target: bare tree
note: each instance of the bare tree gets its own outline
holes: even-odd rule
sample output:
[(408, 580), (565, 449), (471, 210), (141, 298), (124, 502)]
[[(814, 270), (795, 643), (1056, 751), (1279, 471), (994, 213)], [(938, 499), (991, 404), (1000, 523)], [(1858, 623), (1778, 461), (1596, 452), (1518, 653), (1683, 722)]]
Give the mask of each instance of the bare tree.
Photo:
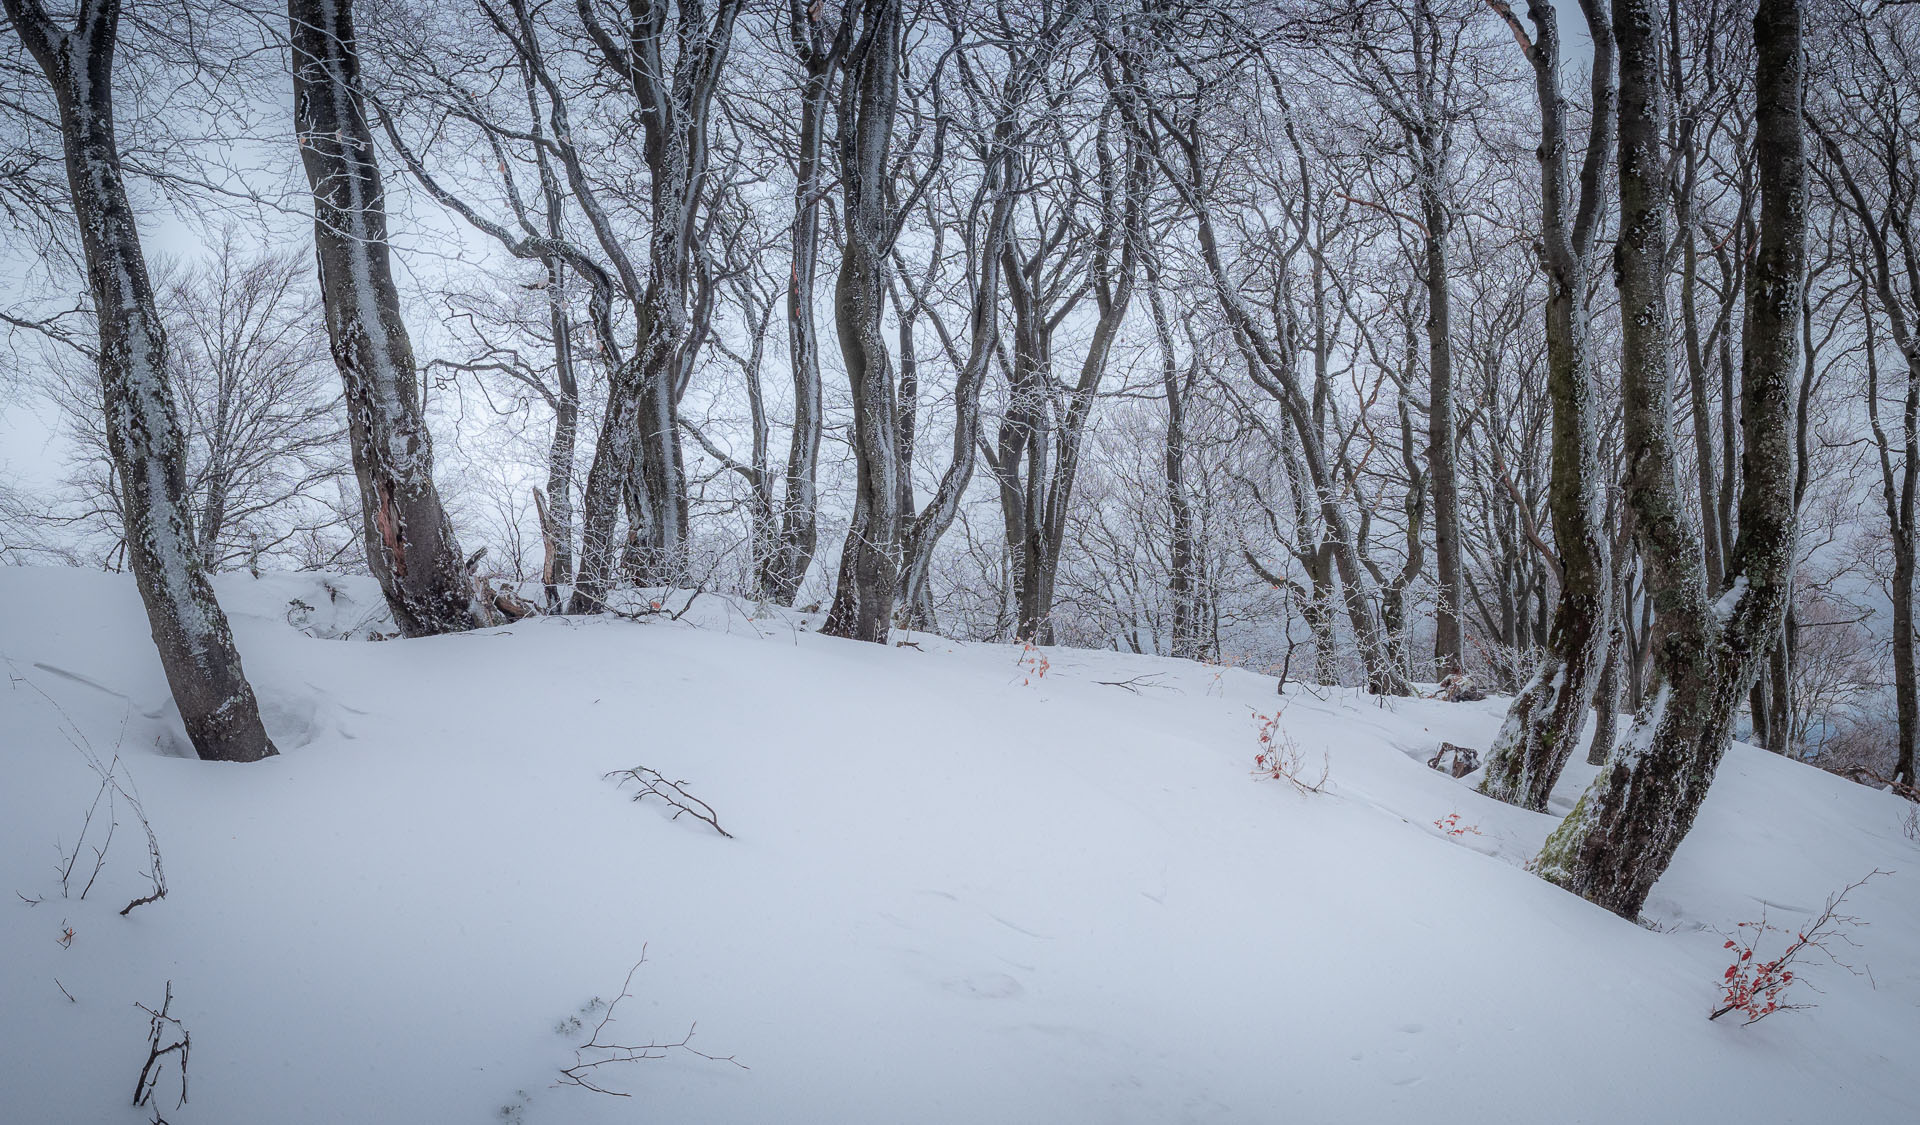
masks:
[(612, 576), (613, 530), (622, 499), (629, 516), (631, 553), (642, 584), (660, 584), (683, 576), (688, 517), (688, 491), (680, 443), (677, 404), (689, 358), (686, 350), (698, 346), (705, 331), (693, 331), (689, 311), (694, 285), (694, 249), (708, 169), (708, 121), (742, 0), (717, 0), (710, 9), (703, 3), (630, 3), (625, 24), (611, 29), (599, 19), (597, 0), (578, 0), (577, 11), (600, 64), (633, 103), (641, 124), (649, 184), (650, 233), (644, 286), (634, 277), (626, 286), (636, 294), (636, 354), (613, 372), (606, 411), (583, 498), (583, 544), (572, 609), (581, 613), (598, 607)]
[[(1321, 517), (1327, 527), (1349, 618), (1366, 668), (1369, 691), (1386, 694), (1408, 694), (1411, 689), (1404, 672), (1396, 666), (1372, 603), (1372, 593), (1339, 481), (1321, 439), (1316, 412), (1303, 387), (1296, 364), (1305, 342), (1292, 297), (1283, 289), (1288, 275), (1282, 269), (1283, 295), (1279, 324), (1264, 327), (1231, 274), (1214, 216), (1205, 110), (1199, 94), (1190, 94), (1178, 105), (1146, 86), (1144, 67), (1122, 75), (1121, 113), (1192, 219), (1209, 281), (1251, 378), (1284, 409)], [(1177, 26), (1171, 18), (1129, 30), (1134, 36), (1153, 36), (1164, 52)], [(1240, 42), (1227, 58), (1254, 61), (1258, 53)]]
[(889, 252), (899, 229), (899, 208), (887, 199), (894, 169), (888, 159), (898, 99), (902, 5), (900, 0), (860, 0), (857, 13), (850, 9), (845, 17), (856, 29), (843, 63), (845, 71), (838, 107), (838, 164), (846, 234), (834, 306), (843, 360), (852, 391), (856, 474), (854, 506), (833, 601), (823, 633), (884, 644), (890, 628), (903, 560), (902, 494), (906, 484), (900, 456), (900, 418), (892, 363), (881, 328), (890, 269)]
[(168, 683), (198, 756), (208, 760), (255, 761), (274, 754), (225, 617), (209, 587), (188, 504), (181, 433), (168, 376), (168, 342), (159, 317), (134, 214), (126, 189), (115, 134), (113, 76), (121, 13), (119, 0), (82, 0), (70, 29), (57, 25), (38, 0), (3, 0), (8, 21), (41, 69), (58, 108), (70, 203), (79, 230), (97, 331), (97, 355), (108, 446), (117, 468), (129, 556)]
[[(209, 262), (157, 267), (156, 308), (169, 335), (168, 378), (181, 424), (189, 509), (203, 561), (214, 572), (242, 561), (255, 567), (301, 537), (342, 532), (344, 525), (328, 494), (347, 470), (339, 450), (344, 425), (317, 301), (302, 279), (302, 257), (282, 252), (244, 250), (231, 226), (219, 235)], [(123, 552), (126, 520), (98, 393), (97, 355), (56, 345), (45, 349), (34, 384), (65, 414), (68, 435), (77, 448), (77, 470), (70, 482), (77, 494), (39, 519), (75, 527), (103, 524), (109, 561)]]
[(350, 445), (361, 494), (364, 538), (369, 566), (381, 585), (399, 628), (409, 636), (431, 635), (489, 625), (491, 617), (469, 582), (461, 552), (433, 479), (431, 438), (419, 404), (416, 367), (391, 270), (383, 189), (360, 84), (360, 68), (350, 0), (291, 0), (289, 7), (296, 132), (303, 164), (313, 194), (315, 243), (329, 335), (346, 392)]
[[(1913, 222), (1920, 191), (1920, 108), (1915, 105), (1916, 80), (1920, 78), (1920, 20), (1911, 9), (1860, 6), (1842, 10), (1833, 29), (1838, 82), (1844, 85), (1810, 107), (1809, 118), (1825, 159), (1816, 165), (1825, 188), (1859, 244), (1849, 259), (1858, 278), (1866, 374), (1866, 406), (1880, 468), (1882, 503), (1893, 555), (1890, 588), (1893, 668), (1899, 743), (1892, 781), (1915, 785), (1915, 752), (1920, 743), (1920, 673), (1916, 672), (1914, 607), (1917, 539), (1916, 493), (1920, 491), (1920, 322), (1920, 231)], [(1889, 434), (1882, 399), (1890, 384), (1895, 388), (1899, 409), (1897, 438)], [(1890, 379), (1882, 367), (1882, 331), (1898, 355), (1897, 375)]]

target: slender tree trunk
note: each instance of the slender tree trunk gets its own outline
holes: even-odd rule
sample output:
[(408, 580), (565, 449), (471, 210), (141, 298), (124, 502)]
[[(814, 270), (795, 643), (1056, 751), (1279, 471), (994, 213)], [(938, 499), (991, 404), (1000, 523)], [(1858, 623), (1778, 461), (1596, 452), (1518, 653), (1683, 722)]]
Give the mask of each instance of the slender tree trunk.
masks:
[(1415, 0), (1412, 32), (1417, 120), (1410, 122), (1416, 141), (1416, 180), (1423, 224), (1423, 274), (1429, 303), (1426, 327), (1429, 375), (1428, 454), (1438, 595), (1434, 654), (1437, 674), (1443, 677), (1464, 671), (1462, 622), (1466, 596), (1461, 551), (1451, 315), (1450, 243), (1452, 212), (1446, 195), (1451, 123), (1444, 118), (1441, 71), (1443, 46), (1438, 24), (1428, 0)]
[(1792, 415), (1804, 294), (1807, 166), (1801, 113), (1803, 61), (1800, 0), (1761, 0), (1755, 20), (1757, 169), (1761, 188), (1758, 244), (1748, 283), (1743, 344), (1741, 490), (1728, 596), (1709, 602), (1700, 541), (1678, 486), (1671, 408), (1673, 375), (1667, 354), (1665, 120), (1657, 68), (1658, 11), (1654, 0), (1614, 0), (1620, 62), (1619, 161), (1621, 228), (1617, 262), (1623, 309), (1623, 387), (1629, 472), (1627, 487), (1661, 632), (1656, 657), (1661, 683), (1629, 735), (1545, 846), (1537, 862), (1541, 875), (1625, 917), (1634, 918), (1690, 828), (1731, 738), (1734, 712), (1756, 677), (1790, 599), (1795, 543)]
[(380, 583), (399, 629), (409, 637), (459, 631), (490, 623), (490, 615), (475, 596), (459, 546), (433, 481), (431, 439), (420, 407), (415, 363), (391, 272), (382, 185), (361, 91), (351, 0), (289, 0), (295, 123), (302, 160), (313, 195), (315, 240), (323, 302), (333, 355), (344, 382), (352, 457), (361, 492), (364, 538), (370, 570)]
[(787, 295), (789, 360), (794, 389), (794, 416), (780, 507), (777, 549), (761, 570), (762, 594), (783, 605), (792, 605), (811, 566), (818, 544), (817, 476), (823, 417), (819, 335), (815, 315), (821, 213), (827, 164), (825, 143), (833, 78), (845, 40), (839, 30), (829, 36), (814, 7), (790, 0), (789, 35), (807, 73), (799, 94), (800, 112), (791, 252), (791, 277)]
[(547, 258), (549, 321), (553, 339), (556, 371), (555, 428), (550, 445), (547, 490), (548, 533), (554, 546), (543, 576), (544, 594), (548, 613), (560, 613), (562, 604), (557, 584), (572, 573), (573, 506), (571, 485), (578, 425), (579, 398), (569, 320), (564, 295), (564, 269), (558, 258)]
[(1167, 414), (1163, 452), (1164, 486), (1169, 513), (1169, 592), (1172, 608), (1170, 656), (1195, 659), (1203, 652), (1200, 624), (1199, 577), (1191, 497), (1186, 478), (1186, 438), (1185, 415), (1187, 387), (1176, 362), (1173, 336), (1157, 283), (1149, 291), (1155, 332), (1159, 345), (1162, 388)]
[(118, 484), (128, 561), (140, 591), (164, 673), (195, 752), (204, 760), (252, 762), (275, 754), (223, 612), (213, 595), (192, 525), (180, 428), (168, 375), (168, 343), (159, 318), (133, 211), (125, 187), (115, 131), (112, 85), (120, 6), (117, 0), (83, 0), (71, 31), (56, 26), (37, 0), (3, 0), (7, 17), (46, 77), (58, 103), (65, 165), (98, 330), (98, 364), (106, 439)]
[[(1022, 74), (1008, 76), (1001, 112), (986, 162), (980, 193), (987, 213), (980, 247), (971, 256), (975, 261), (968, 352), (953, 389), (955, 415), (952, 457), (925, 509), (906, 524), (903, 552), (905, 566), (902, 581), (907, 623), (916, 628), (932, 629), (930, 580), (933, 555), (939, 541), (958, 514), (959, 505), (972, 476), (980, 427), (980, 393), (999, 338), (999, 319), (1001, 260), (1020, 186), (1017, 182), (1020, 161), (1018, 127), (1014, 117), (1025, 87)], [(902, 512), (904, 522), (912, 513)]]
[(1425, 244), (1425, 276), (1428, 292), (1429, 420), (1428, 443), (1429, 473), (1433, 502), (1435, 560), (1439, 599), (1436, 610), (1435, 663), (1439, 676), (1453, 675), (1464, 670), (1462, 622), (1465, 594), (1461, 556), (1451, 337), (1451, 302), (1448, 248), (1449, 217), (1436, 180), (1443, 170), (1435, 168), (1423, 175), (1422, 184), (1427, 196), (1424, 211), (1428, 232)]
[(1517, 694), (1493, 746), (1481, 791), (1493, 797), (1544, 812), (1552, 789), (1581, 736), (1605, 653), (1613, 585), (1600, 495), (1602, 419), (1590, 356), (1590, 322), (1586, 294), (1614, 97), (1610, 27), (1599, 0), (1587, 0), (1587, 14), (1594, 47), (1594, 120), (1577, 201), (1572, 200), (1564, 100), (1559, 85), (1560, 37), (1551, 0), (1532, 0), (1528, 8), (1536, 39), (1526, 53), (1535, 70), (1542, 125), (1542, 260), (1548, 282), (1546, 317), (1548, 392), (1554, 414), (1549, 502), (1560, 559), (1560, 594), (1542, 660), (1529, 683)]
[(1898, 731), (1896, 761), (1892, 780), (1899, 784), (1914, 785), (1914, 732), (1920, 728), (1920, 677), (1916, 674), (1914, 606), (1915, 555), (1911, 535), (1895, 535), (1895, 563), (1891, 590), (1893, 639), (1892, 652)]

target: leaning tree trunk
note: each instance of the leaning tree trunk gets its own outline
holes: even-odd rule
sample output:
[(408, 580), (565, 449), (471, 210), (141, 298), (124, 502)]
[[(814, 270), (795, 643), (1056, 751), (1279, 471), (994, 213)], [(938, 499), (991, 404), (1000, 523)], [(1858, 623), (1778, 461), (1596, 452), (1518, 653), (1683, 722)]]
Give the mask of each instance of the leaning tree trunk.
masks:
[(891, 362), (881, 326), (886, 294), (893, 215), (887, 199), (888, 149), (897, 106), (900, 0), (862, 0), (860, 36), (850, 51), (839, 110), (839, 153), (846, 238), (834, 301), (842, 355), (854, 398), (855, 505), (842, 556), (834, 599), (822, 633), (883, 644), (888, 636), (900, 579), (903, 522), (899, 504), (902, 469), (899, 453), (899, 420)]
[(1571, 197), (1564, 98), (1559, 85), (1560, 41), (1552, 0), (1531, 0), (1528, 13), (1536, 33), (1531, 45), (1510, 12), (1501, 7), (1535, 72), (1542, 127), (1542, 261), (1548, 280), (1546, 323), (1548, 391), (1553, 413), (1549, 503), (1560, 560), (1560, 594), (1543, 658), (1530, 681), (1515, 697), (1492, 748), (1481, 792), (1535, 811), (1545, 811), (1552, 789), (1582, 734), (1590, 700), (1606, 654), (1613, 586), (1601, 502), (1600, 442), (1603, 425), (1591, 361), (1587, 289), (1607, 151), (1610, 146), (1613, 87), (1611, 31), (1600, 0), (1587, 0), (1586, 7), (1594, 45), (1593, 88), (1594, 120), (1582, 169), (1577, 210)]
[(168, 344), (160, 321), (117, 151), (112, 95), (112, 72), (120, 6), (117, 0), (84, 0), (71, 32), (57, 27), (37, 0), (4, 0), (5, 14), (46, 76), (58, 105), (66, 169), (99, 335), (98, 360), (107, 443), (119, 486), (128, 562), (140, 591), (161, 663), (189, 738), (202, 760), (255, 761), (275, 754), (227, 623), (208, 582), (192, 528), (180, 429), (167, 373)]
[(471, 629), (490, 621), (469, 582), (458, 543), (433, 481), (431, 439), (418, 403), (416, 368), (390, 267), (382, 185), (361, 91), (351, 0), (289, 0), (295, 121), (301, 157), (314, 198), (316, 253), (331, 349), (344, 383), (352, 458), (361, 492), (364, 538), (370, 570), (380, 583), (399, 629), (409, 637)]
[(1545, 846), (1537, 862), (1541, 875), (1625, 917), (1634, 918), (1690, 828), (1731, 738), (1735, 709), (1754, 681), (1788, 604), (1795, 550), (1792, 408), (1804, 293), (1806, 170), (1801, 104), (1801, 12), (1798, 0), (1761, 0), (1755, 20), (1757, 169), (1760, 184), (1759, 243), (1747, 284), (1741, 398), (1742, 456), (1737, 538), (1730, 558), (1728, 595), (1709, 603), (1701, 543), (1680, 490), (1671, 413), (1672, 373), (1667, 351), (1665, 125), (1657, 68), (1659, 15), (1654, 0), (1615, 0), (1620, 66), (1619, 126), (1621, 227), (1617, 264), (1623, 307), (1623, 392), (1629, 472), (1626, 487), (1657, 612), (1659, 685), (1628, 736)]

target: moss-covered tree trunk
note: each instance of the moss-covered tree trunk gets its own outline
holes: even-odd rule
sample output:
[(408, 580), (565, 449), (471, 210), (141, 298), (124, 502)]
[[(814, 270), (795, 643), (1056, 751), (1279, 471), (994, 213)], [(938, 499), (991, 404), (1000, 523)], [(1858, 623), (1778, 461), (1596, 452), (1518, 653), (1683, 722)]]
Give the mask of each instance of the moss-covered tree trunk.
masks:
[(1761, 0), (1755, 20), (1757, 171), (1760, 187), (1759, 240), (1747, 287), (1741, 396), (1742, 452), (1737, 541), (1729, 558), (1729, 591), (1709, 602), (1702, 546), (1677, 480), (1666, 292), (1667, 205), (1663, 110), (1657, 48), (1663, 6), (1648, 0), (1615, 0), (1614, 11), (1620, 62), (1619, 147), (1621, 230), (1617, 262), (1623, 309), (1623, 391), (1628, 469), (1626, 488), (1657, 613), (1655, 660), (1659, 681), (1628, 736), (1547, 843), (1537, 863), (1541, 875), (1625, 917), (1635, 918), (1694, 820), (1731, 737), (1733, 717), (1777, 635), (1789, 598), (1795, 543), (1792, 417), (1804, 298), (1806, 167), (1801, 105), (1803, 57), (1799, 0)]

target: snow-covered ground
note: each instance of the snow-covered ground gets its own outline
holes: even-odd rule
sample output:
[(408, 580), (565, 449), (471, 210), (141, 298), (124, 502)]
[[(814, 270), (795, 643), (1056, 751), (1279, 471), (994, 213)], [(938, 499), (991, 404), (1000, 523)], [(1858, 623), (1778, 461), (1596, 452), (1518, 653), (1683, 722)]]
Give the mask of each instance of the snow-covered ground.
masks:
[[(702, 597), (681, 620), (541, 619), (471, 635), (378, 644), (355, 639), (380, 626), (377, 593), (365, 579), (228, 575), (217, 582), (281, 757), (246, 767), (187, 759), (130, 577), (0, 567), (0, 893), (0, 1120), (25, 1123), (149, 1120), (128, 1104), (148, 1048), (148, 1016), (167, 988), (191, 1042), (189, 1103), (178, 1109), (173, 1055), (156, 1102), (169, 1122), (1318, 1122), (1916, 1121), (1920, 1110), (1910, 1064), (1920, 1033), (1920, 850), (1902, 835), (1903, 802), (1740, 745), (1730, 754), (1696, 827), (1637, 927), (1540, 881), (1523, 869), (1554, 821), (1492, 802), (1423, 763), (1441, 738), (1485, 748), (1503, 706), (1275, 693), (1272, 677), (1163, 659), (1055, 648), (1044, 654), (916, 636), (917, 648), (867, 646), (813, 635), (818, 619)], [(1761, 915), (1790, 927), (1871, 869), (1892, 871), (1853, 893), (1855, 973), (1816, 959), (1788, 999), (1818, 1003), (1750, 1026), (1706, 1020), (1728, 961), (1723, 934)], [(146, 890), (147, 843), (124, 798), (99, 877), (82, 901), (107, 806), (79, 839), (98, 785), (82, 745), (130, 777), (161, 847), (168, 895), (120, 916)], [(688, 1054), (597, 1069), (591, 1078), (631, 1099), (555, 1086), (646, 949), (603, 1041), (689, 1043), (742, 1066)], [(1252, 773), (1259, 714), (1279, 706), (1281, 728), (1330, 779), (1319, 796)], [(604, 779), (609, 770), (653, 766), (711, 804), (731, 839)], [(1592, 771), (1576, 762), (1556, 795), (1563, 811)], [(79, 846), (65, 898), (57, 865)]]

